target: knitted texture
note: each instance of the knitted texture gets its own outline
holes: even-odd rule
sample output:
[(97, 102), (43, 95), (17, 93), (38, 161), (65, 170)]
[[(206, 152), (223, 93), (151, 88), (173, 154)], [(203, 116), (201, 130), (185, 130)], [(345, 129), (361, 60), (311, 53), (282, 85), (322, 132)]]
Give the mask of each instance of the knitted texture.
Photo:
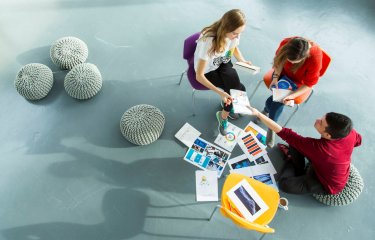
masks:
[(14, 82), (15, 87), (18, 93), (27, 99), (32, 100), (38, 100), (44, 98), (50, 91), (53, 85), (53, 74), (50, 68), (45, 65), (37, 63), (32, 63), (26, 65), (22, 67), (18, 73)]
[(362, 191), (364, 186), (364, 184), (363, 180), (358, 171), (352, 164), (350, 167), (350, 173), (348, 181), (345, 187), (340, 193), (336, 194), (313, 194), (313, 197), (324, 204), (331, 206), (340, 206), (347, 205), (351, 203), (358, 198)]
[(83, 63), (74, 67), (66, 76), (64, 82), (64, 86), (67, 93), (72, 97), (78, 99), (88, 99), (92, 97), (97, 94), (100, 90), (102, 86), (102, 77), (98, 69), (94, 64), (87, 63)]
[(120, 128), (123, 135), (126, 139), (134, 144), (139, 145), (146, 145), (151, 143), (157, 140), (160, 136), (163, 130), (165, 122), (165, 118), (162, 112), (157, 108), (150, 105), (142, 104), (134, 106), (126, 111), (123, 115), (120, 122)]
[(85, 62), (88, 56), (88, 49), (86, 44), (81, 40), (75, 37), (64, 37), (59, 39), (51, 46), (50, 51), (50, 56), (53, 63), (62, 69), (71, 69), (77, 65)]

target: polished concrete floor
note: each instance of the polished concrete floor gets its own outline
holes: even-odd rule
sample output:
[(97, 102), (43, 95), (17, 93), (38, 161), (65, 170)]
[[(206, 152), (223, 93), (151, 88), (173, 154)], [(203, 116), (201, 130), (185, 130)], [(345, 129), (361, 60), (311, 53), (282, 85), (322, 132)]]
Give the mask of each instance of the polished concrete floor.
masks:
[[(181, 160), (186, 150), (173, 136), (186, 121), (198, 128), (206, 140), (213, 141), (218, 133), (214, 114), (218, 107), (219, 98), (212, 92), (197, 92), (197, 115), (192, 117), (191, 88), (186, 79), (178, 86), (179, 75), (186, 66), (182, 58), (182, 43), (186, 37), (216, 20), (229, 9), (240, 8), (247, 14), (248, 24), (242, 36), (240, 48), (245, 56), (265, 72), (271, 65), (274, 52), (282, 38), (299, 34), (318, 42), (333, 58), (331, 66), (316, 88), (316, 94), (288, 125), (304, 135), (319, 137), (313, 126), (314, 120), (330, 110), (346, 114), (353, 119), (356, 129), (363, 135), (363, 145), (353, 152), (353, 162), (364, 178), (365, 188), (357, 201), (345, 207), (326, 207), (309, 196), (297, 196), (280, 193), (290, 201), (289, 211), (279, 211), (270, 225), (277, 231), (265, 239), (312, 240), (345, 239), (375, 239), (373, 223), (374, 203), (374, 142), (375, 36), (375, 4), (373, 0), (283, 0), (193, 1), (171, 0), (0, 0), (0, 7), (0, 125), (0, 240), (109, 240), (132, 239), (257, 239), (261, 234), (239, 228), (217, 213), (211, 222), (195, 219), (207, 217), (216, 203), (196, 203), (194, 173), (197, 168)], [(59, 70), (49, 59), (49, 50), (51, 43), (63, 36), (76, 36), (87, 43), (89, 50), (88, 62), (96, 64), (103, 76), (103, 87), (98, 95), (88, 101), (78, 101), (67, 96), (62, 83), (67, 72)], [(156, 106), (166, 115), (165, 130), (159, 140), (149, 146), (135, 146), (124, 140), (119, 129), (119, 122), (123, 113), (132, 106), (144, 103)], [(13, 83), (17, 72), (24, 65), (33, 62), (44, 63), (54, 71), (54, 86), (47, 97), (39, 101), (27, 101), (16, 92)], [(251, 76), (241, 73), (241, 78), (250, 94), (262, 75)], [(262, 85), (251, 104), (260, 109), (269, 93)], [(278, 171), (283, 165), (280, 154), (276, 149), (270, 149), (270, 156)], [(251, 118), (245, 117), (235, 123), (243, 128)], [(238, 146), (232, 156), (240, 154)], [(285, 121), (289, 108), (280, 122)]]

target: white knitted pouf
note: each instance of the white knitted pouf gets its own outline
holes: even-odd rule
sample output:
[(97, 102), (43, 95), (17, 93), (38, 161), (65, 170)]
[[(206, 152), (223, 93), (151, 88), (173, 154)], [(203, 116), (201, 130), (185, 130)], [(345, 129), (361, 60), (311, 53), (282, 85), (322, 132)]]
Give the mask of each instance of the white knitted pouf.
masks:
[(51, 59), (55, 65), (62, 69), (71, 69), (77, 65), (85, 62), (88, 56), (88, 49), (86, 44), (81, 40), (75, 37), (64, 37), (59, 39), (51, 46), (50, 51), (50, 55)]
[(26, 65), (22, 67), (18, 73), (14, 82), (15, 87), (18, 93), (27, 99), (32, 100), (38, 100), (44, 98), (50, 91), (53, 85), (53, 74), (50, 68), (45, 65), (37, 63), (32, 63)]
[(351, 203), (358, 198), (362, 191), (364, 186), (364, 184), (363, 180), (358, 171), (352, 164), (350, 167), (350, 173), (348, 181), (345, 187), (340, 193), (336, 194), (313, 194), (313, 197), (322, 203), (331, 206), (340, 206), (347, 205)]
[(98, 69), (94, 64), (88, 63), (83, 63), (74, 67), (66, 76), (64, 82), (64, 86), (67, 93), (72, 97), (78, 99), (88, 99), (96, 95), (100, 90), (102, 86), (102, 77)]
[(151, 105), (141, 104), (132, 107), (125, 112), (122, 117), (120, 123), (120, 129), (123, 135), (126, 139), (134, 144), (139, 145), (146, 145), (151, 143), (157, 140), (160, 136), (163, 130), (165, 122), (165, 118), (162, 112), (157, 108)]

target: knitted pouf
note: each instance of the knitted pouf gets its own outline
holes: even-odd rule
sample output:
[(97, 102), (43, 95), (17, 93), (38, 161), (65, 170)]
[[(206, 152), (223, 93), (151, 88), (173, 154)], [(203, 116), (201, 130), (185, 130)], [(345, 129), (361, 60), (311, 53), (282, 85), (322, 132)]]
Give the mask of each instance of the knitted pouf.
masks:
[(350, 173), (348, 181), (345, 187), (340, 193), (336, 194), (313, 194), (313, 197), (324, 204), (331, 206), (340, 206), (347, 205), (351, 203), (358, 198), (362, 191), (364, 186), (364, 184), (363, 180), (358, 171), (352, 164), (350, 167)]
[(66, 76), (64, 82), (64, 86), (67, 93), (72, 97), (78, 99), (88, 99), (92, 97), (97, 94), (100, 90), (102, 86), (102, 77), (98, 69), (94, 64), (87, 63), (83, 63), (74, 67)]
[(85, 62), (88, 56), (88, 49), (86, 44), (81, 40), (75, 37), (64, 37), (59, 39), (51, 46), (50, 51), (50, 56), (53, 63), (62, 69), (71, 69), (75, 66), (81, 63)]
[(123, 115), (120, 122), (120, 128), (123, 135), (126, 139), (134, 144), (139, 145), (146, 145), (151, 143), (157, 140), (160, 136), (163, 130), (165, 122), (165, 118), (163, 114), (159, 109), (155, 107), (150, 105), (143, 104), (134, 106), (127, 110)]
[(51, 89), (53, 85), (53, 74), (50, 68), (45, 65), (37, 63), (32, 63), (26, 65), (22, 67), (18, 73), (14, 82), (16, 90), (18, 91), (18, 93), (27, 99), (32, 100), (38, 100), (44, 98), (48, 94)]

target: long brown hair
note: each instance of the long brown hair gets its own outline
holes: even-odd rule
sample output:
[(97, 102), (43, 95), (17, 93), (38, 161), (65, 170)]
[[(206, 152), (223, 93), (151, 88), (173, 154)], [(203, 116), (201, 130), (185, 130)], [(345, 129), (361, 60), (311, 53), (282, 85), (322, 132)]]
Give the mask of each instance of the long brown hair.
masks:
[(224, 51), (226, 34), (234, 31), (241, 26), (245, 25), (246, 21), (244, 13), (238, 9), (232, 9), (224, 14), (221, 19), (215, 22), (211, 25), (204, 28), (201, 32), (204, 38), (213, 37), (212, 46), (209, 50), (207, 54), (212, 55), (215, 53), (219, 53)]
[(291, 39), (283, 46), (281, 48), (278, 52), (274, 58), (273, 67), (273, 68), (277, 68), (281, 66), (283, 67), (287, 60), (294, 61), (302, 59), (304, 60), (294, 64), (293, 65), (291, 69), (294, 74), (304, 63), (306, 58), (309, 57), (309, 41), (306, 39), (301, 37), (297, 37)]

